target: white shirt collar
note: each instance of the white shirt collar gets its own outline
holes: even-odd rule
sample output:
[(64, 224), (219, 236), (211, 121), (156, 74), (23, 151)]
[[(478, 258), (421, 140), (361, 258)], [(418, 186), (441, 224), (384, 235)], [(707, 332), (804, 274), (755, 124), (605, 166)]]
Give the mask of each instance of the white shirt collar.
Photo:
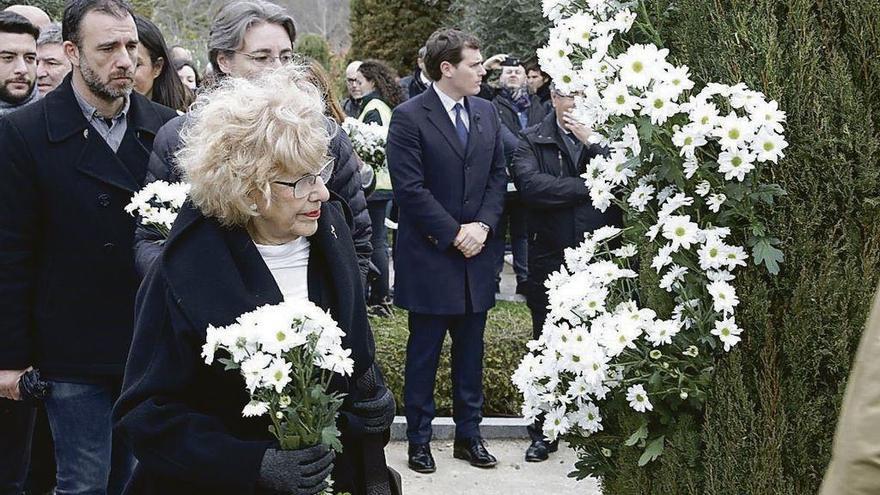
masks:
[(424, 72), (420, 71), (419, 72), (419, 77), (422, 83), (424, 83), (426, 87), (427, 86), (431, 85), (432, 81), (425, 76)]
[(460, 103), (465, 111), (466, 111), (465, 101), (464, 96), (458, 100), (454, 100), (443, 92), (437, 85), (432, 84), (432, 88), (435, 90), (441, 101), (447, 113), (452, 112), (455, 105)]

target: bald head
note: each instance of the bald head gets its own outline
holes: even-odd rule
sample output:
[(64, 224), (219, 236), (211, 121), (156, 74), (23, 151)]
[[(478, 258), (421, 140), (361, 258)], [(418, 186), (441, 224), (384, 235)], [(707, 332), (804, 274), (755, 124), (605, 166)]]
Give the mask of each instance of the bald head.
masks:
[(359, 69), (362, 63), (361, 61), (353, 61), (347, 66), (345, 71), (346, 81), (346, 87), (351, 98), (355, 100), (362, 98), (363, 94), (357, 82), (358, 69)]
[(16, 13), (24, 17), (32, 24), (41, 30), (50, 24), (51, 24), (51, 20), (47, 13), (41, 9), (37, 7), (25, 5), (11, 5), (4, 10)]
[(357, 71), (361, 65), (363, 61), (353, 61), (347, 66), (345, 71), (346, 77), (355, 77)]

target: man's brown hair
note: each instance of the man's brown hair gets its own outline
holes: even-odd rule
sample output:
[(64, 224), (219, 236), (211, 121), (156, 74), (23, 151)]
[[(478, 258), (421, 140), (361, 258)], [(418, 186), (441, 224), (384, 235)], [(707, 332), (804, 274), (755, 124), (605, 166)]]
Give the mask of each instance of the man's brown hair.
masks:
[(426, 51), (424, 59), (426, 71), (432, 80), (438, 81), (442, 78), (441, 63), (445, 61), (455, 65), (461, 62), (463, 49), (467, 48), (478, 50), (480, 46), (480, 42), (475, 36), (456, 29), (443, 28), (436, 31), (431, 35), (425, 45)]

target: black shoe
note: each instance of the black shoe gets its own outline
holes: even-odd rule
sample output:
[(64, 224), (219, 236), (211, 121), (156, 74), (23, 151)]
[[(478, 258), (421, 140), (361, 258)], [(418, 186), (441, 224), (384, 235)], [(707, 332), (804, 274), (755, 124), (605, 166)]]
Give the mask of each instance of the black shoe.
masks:
[(453, 456), (457, 459), (467, 460), (473, 466), (483, 468), (490, 468), (497, 465), (497, 459), (486, 449), (482, 438), (478, 437), (461, 440), (455, 440), (454, 445)]
[(541, 462), (546, 460), (549, 458), (549, 454), (558, 451), (558, 441), (548, 442), (541, 440), (537, 440), (532, 442), (526, 451), (525, 458), (526, 462)]
[(436, 471), (436, 465), (432, 455), (429, 443), (421, 444), (416, 444), (410, 443), (408, 449), (408, 467), (414, 471), (420, 473), (432, 473)]

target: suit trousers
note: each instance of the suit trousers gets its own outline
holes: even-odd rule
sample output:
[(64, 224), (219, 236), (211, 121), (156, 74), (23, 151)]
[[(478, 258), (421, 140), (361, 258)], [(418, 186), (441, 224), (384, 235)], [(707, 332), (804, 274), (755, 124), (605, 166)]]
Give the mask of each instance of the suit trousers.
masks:
[(456, 426), (455, 439), (465, 439), (480, 436), (479, 426), (482, 418), (483, 393), (482, 386), (483, 339), (487, 314), (483, 312), (458, 315), (431, 315), (410, 312), (409, 317), (409, 333), (405, 369), (404, 400), (407, 423), (407, 436), (410, 443), (420, 444), (430, 442), (432, 435), (431, 423), (435, 416), (434, 388), (443, 341), (448, 330), (452, 341), (451, 356), (453, 394), (453, 416)]

